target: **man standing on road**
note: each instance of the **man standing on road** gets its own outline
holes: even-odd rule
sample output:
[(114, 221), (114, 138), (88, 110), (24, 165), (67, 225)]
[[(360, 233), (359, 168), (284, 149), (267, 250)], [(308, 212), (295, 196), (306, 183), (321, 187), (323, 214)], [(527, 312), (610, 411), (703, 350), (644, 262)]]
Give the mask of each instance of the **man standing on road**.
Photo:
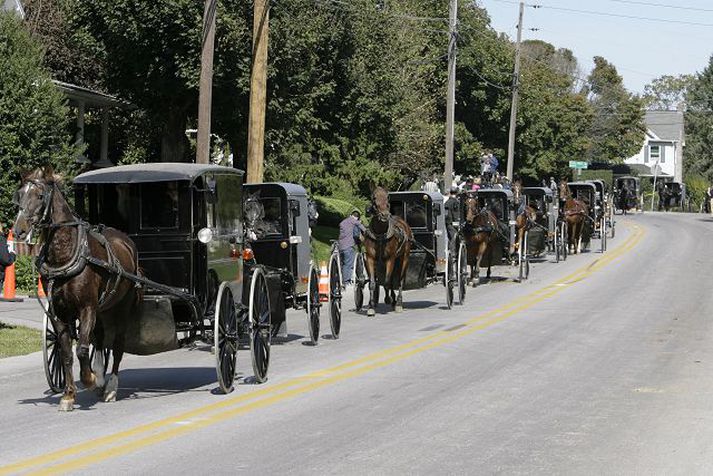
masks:
[(338, 245), (343, 268), (342, 278), (344, 287), (352, 283), (352, 276), (354, 263), (356, 242), (360, 234), (365, 231), (365, 227), (360, 221), (360, 212), (355, 208), (349, 216), (340, 222), (339, 229), (339, 234)]
[(7, 240), (5, 234), (4, 228), (2, 223), (0, 223), (0, 292), (2, 292), (5, 276), (5, 268), (13, 264), (15, 260), (15, 253), (10, 252), (8, 246)]

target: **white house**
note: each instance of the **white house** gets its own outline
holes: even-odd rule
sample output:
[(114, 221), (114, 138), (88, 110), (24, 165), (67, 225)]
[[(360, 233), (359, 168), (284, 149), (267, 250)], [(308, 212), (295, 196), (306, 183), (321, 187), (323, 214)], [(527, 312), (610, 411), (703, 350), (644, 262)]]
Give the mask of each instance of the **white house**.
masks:
[(683, 152), (685, 144), (683, 111), (664, 111), (653, 110), (645, 112), (645, 120), (647, 129), (641, 150), (635, 155), (625, 160), (625, 164), (639, 167), (635, 168), (649, 172), (640, 174), (642, 176), (653, 176), (657, 171), (657, 175), (665, 180), (672, 180), (678, 182), (683, 182)]
[(23, 20), (25, 16), (25, 12), (20, 0), (0, 0), (2, 6), (2, 10), (7, 11), (16, 12)]

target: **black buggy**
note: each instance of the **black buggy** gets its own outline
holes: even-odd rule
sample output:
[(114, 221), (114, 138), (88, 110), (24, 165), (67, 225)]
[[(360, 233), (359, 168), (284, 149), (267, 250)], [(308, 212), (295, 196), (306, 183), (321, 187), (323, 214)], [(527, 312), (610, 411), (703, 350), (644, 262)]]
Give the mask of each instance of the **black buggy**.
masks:
[[(273, 321), (273, 336), (287, 336), (286, 309), (303, 309), (307, 312), (309, 333), (312, 343), (316, 344), (319, 338), (320, 322), (320, 310), (319, 271), (312, 258), (309, 224), (309, 199), (303, 186), (290, 183), (263, 183), (245, 185), (245, 207), (247, 240), (254, 253), (256, 262), (263, 266), (268, 283)], [(329, 303), (330, 325), (333, 338), (339, 338), (341, 323), (341, 268), (337, 254), (332, 253), (328, 268), (329, 291), (326, 296)]]
[[(137, 246), (139, 265), (145, 277), (119, 272), (122, 276), (144, 287), (144, 300), (141, 313), (129, 325), (126, 337), (126, 352), (145, 355), (176, 349), (199, 338), (213, 344), (219, 386), (226, 393), (232, 390), (236, 369), (236, 360), (240, 337), (249, 338), (255, 379), (260, 382), (266, 379), (270, 353), (271, 310), (265, 269), (254, 261), (244, 239), (242, 201), (243, 171), (220, 166), (182, 163), (156, 163), (115, 167), (83, 173), (74, 179), (76, 208), (81, 217), (96, 226), (110, 226), (126, 232)], [(50, 386), (54, 391), (63, 387), (53, 331), (46, 322), (44, 344), (45, 368)]]
[[(414, 236), (403, 290), (419, 289), (434, 283), (442, 283), (445, 287), (447, 308), (451, 308), (454, 301), (454, 288), (458, 291), (457, 300), (458, 305), (464, 303), (467, 280), (467, 255), (464, 243), (459, 238), (452, 247), (453, 252), (449, 251), (447, 232), (445, 222), (444, 197), (438, 192), (415, 191), (389, 192), (390, 213), (403, 218), (411, 228)], [(358, 311), (363, 304), (363, 291), (368, 281), (363, 253), (358, 253), (355, 260), (355, 303)], [(376, 279), (379, 283), (384, 280)], [(377, 274), (382, 274), (383, 270)]]
[(582, 233), (582, 244), (583, 248), (589, 248), (591, 243), (592, 238), (600, 238), (600, 251), (603, 253), (606, 249), (606, 230), (605, 217), (598, 196), (596, 184), (589, 182), (570, 182), (568, 185), (574, 198), (582, 202), (586, 205), (587, 213), (585, 217)]
[(547, 252), (548, 250), (554, 252), (558, 263), (562, 256), (562, 246), (557, 231), (558, 210), (559, 205), (553, 190), (547, 187), (524, 187), (522, 191), (527, 200), (527, 205), (536, 210), (536, 220), (529, 232), (528, 243), (528, 254), (537, 256)]
[(616, 178), (615, 183), (614, 202), (615, 210), (620, 210), (624, 213), (630, 210), (634, 209), (643, 213), (644, 209), (643, 198), (639, 177), (625, 176)]
[(492, 189), (486, 188), (477, 190), (477, 192), (466, 192), (470, 194), (474, 194), (478, 202), (479, 207), (488, 209), (495, 215), (498, 221), (496, 229), (497, 238), (490, 254), (485, 256), (481, 263), (481, 267), (496, 266), (504, 264), (518, 265), (518, 281), (528, 279), (530, 270), (529, 239), (529, 230), (524, 231), (523, 242), (517, 248), (517, 254), (512, 253), (518, 240), (517, 224), (516, 219), (520, 205), (516, 202), (512, 191), (504, 189)]

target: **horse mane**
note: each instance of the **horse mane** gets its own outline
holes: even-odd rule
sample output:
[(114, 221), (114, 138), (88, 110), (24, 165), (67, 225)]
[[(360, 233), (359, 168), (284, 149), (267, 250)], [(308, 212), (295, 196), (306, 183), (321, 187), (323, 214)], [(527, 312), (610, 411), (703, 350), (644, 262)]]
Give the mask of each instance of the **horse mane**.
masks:
[(379, 186), (380, 187), (376, 187), (372, 195), (374, 205), (379, 212), (389, 211), (390, 207), (388, 197), (388, 192), (384, 188)]
[(63, 175), (56, 173), (51, 165), (44, 165), (46, 166), (39, 167), (33, 170), (24, 172), (21, 175), (23, 182), (30, 181), (41, 181), (50, 184), (54, 184), (61, 186), (63, 182)]

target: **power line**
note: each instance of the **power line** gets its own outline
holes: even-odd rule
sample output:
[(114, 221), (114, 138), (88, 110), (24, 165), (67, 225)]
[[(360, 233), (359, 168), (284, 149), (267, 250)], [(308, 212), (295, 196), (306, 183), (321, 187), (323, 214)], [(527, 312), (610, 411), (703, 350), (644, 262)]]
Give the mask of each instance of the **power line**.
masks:
[[(713, 27), (712, 23), (693, 22), (693, 21), (667, 19), (660, 18), (621, 14), (589, 10), (584, 10), (562, 7), (558, 7), (539, 4), (526, 4), (527, 7), (538, 9), (546, 9), (565, 12), (569, 13), (584, 14), (599, 16), (620, 18), (663, 23), (682, 24), (694, 26)], [(511, 0), (493, 0), (501, 3), (518, 4), (518, 2)]]
[(713, 12), (713, 9), (687, 6), (668, 4), (660, 3), (648, 2), (633, 0), (609, 0), (607, 1), (625, 4), (638, 5), (656, 7), (675, 9), (682, 10), (692, 11), (709, 12)]

